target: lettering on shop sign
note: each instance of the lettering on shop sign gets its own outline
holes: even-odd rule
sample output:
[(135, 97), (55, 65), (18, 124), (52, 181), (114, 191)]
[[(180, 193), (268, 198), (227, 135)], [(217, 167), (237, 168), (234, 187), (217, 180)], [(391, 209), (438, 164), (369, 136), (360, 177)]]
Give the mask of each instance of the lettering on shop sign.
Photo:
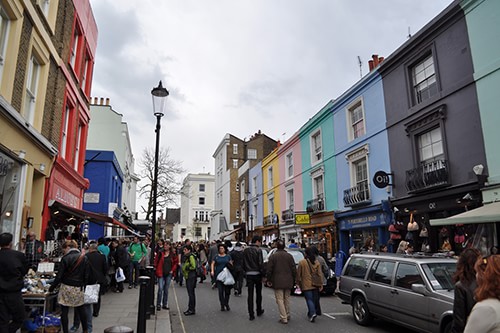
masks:
[(429, 202), (429, 209), (430, 209), (432, 210), (437, 208), (437, 204), (435, 202), (431, 202), (430, 204)]
[(57, 187), (55, 195), (55, 199), (60, 202), (74, 208), (79, 208), (79, 199), (73, 194), (65, 190), (60, 187)]
[(84, 203), (99, 203), (100, 199), (100, 193), (94, 193), (86, 192), (88, 193), (84, 193)]
[(351, 224), (365, 223), (370, 222), (376, 222), (377, 220), (377, 216), (375, 215), (370, 215), (372, 216), (367, 216), (356, 218), (351, 219), (347, 219), (347, 222)]
[(295, 217), (295, 223), (298, 224), (310, 224), (310, 219), (309, 214), (296, 214)]

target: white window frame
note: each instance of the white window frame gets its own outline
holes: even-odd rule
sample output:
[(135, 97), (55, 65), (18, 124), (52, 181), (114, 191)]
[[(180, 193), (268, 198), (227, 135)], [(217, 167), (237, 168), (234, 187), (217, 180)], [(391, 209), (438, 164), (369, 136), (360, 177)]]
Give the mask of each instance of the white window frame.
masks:
[(246, 194), (245, 185), (245, 180), (243, 179), (240, 184), (240, 201), (246, 200), (245, 199)]
[(236, 159), (234, 159), (232, 160), (233, 164), (233, 169), (238, 169), (238, 160)]
[(8, 44), (11, 20), (2, 4), (0, 4), (0, 83), (3, 71), (3, 68), (5, 64), (5, 60), (7, 47)]
[(198, 204), (201, 205), (205, 205), (206, 203), (206, 198), (204, 197), (199, 197)]
[(363, 145), (363, 146), (347, 154), (346, 155), (346, 159), (349, 165), (350, 181), (351, 187), (355, 186), (360, 182), (357, 178), (356, 173), (357, 172), (356, 167), (358, 163), (362, 160), (366, 160), (367, 184), (369, 190), (370, 182), (370, 175), (369, 160), (368, 158), (369, 154), (369, 150), (368, 145)]
[(252, 196), (256, 196), (257, 194), (257, 176), (255, 176), (254, 178), (253, 176), (252, 183)]
[(77, 55), (79, 48), (79, 44), (81, 36), (81, 34), (78, 27), (75, 27), (75, 32), (73, 36), (73, 44), (71, 48), (70, 59), (70, 64), (75, 72), (76, 70), (76, 61)]
[(323, 156), (322, 151), (322, 144), (321, 129), (314, 131), (310, 136), (311, 161), (313, 165), (322, 161)]
[(28, 63), (28, 67), (26, 79), (26, 89), (24, 111), (25, 118), (27, 122), (33, 125), (35, 116), (37, 97), (38, 87), (41, 69), (41, 63), (32, 52), (30, 59)]
[(271, 216), (274, 214), (274, 193), (270, 193), (269, 195), (268, 193), (268, 215)]
[[(324, 174), (322, 173), (315, 175), (312, 179), (313, 194), (313, 198), (324, 198)], [(318, 179), (321, 179), (321, 182), (318, 181)]]
[[(438, 126), (430, 130), (423, 132), (417, 135), (417, 145), (419, 160), (421, 164), (423, 164), (438, 160), (443, 160), (445, 156), (444, 147), (442, 128)], [(424, 148), (430, 149), (431, 153), (431, 157), (424, 158)], [(424, 147), (422, 146), (423, 142), (422, 141), (424, 137), (429, 138)], [(441, 151), (440, 153), (435, 153), (436, 149), (438, 151), (437, 147), (440, 147)], [(439, 133), (439, 140), (436, 140), (436, 133)]]
[(274, 184), (273, 173), (273, 168), (272, 166), (267, 169), (268, 173), (268, 187), (269, 189), (273, 188)]
[(247, 152), (247, 157), (250, 161), (250, 159), (253, 160), (257, 159), (257, 149), (251, 148), (249, 148)]
[[(418, 104), (432, 97), (437, 94), (438, 90), (435, 64), (432, 52), (423, 59), (411, 67), (411, 79), (412, 87), (415, 99), (415, 103)], [(429, 92), (429, 96), (422, 97), (422, 92), (427, 90), (432, 84), (436, 84), (435, 93)]]
[(63, 125), (61, 143), (61, 150), (60, 154), (63, 159), (66, 159), (66, 154), (68, 143), (69, 136), (68, 138), (68, 136), (70, 117), (72, 111), (72, 107), (71, 109), (69, 105), (67, 102), (63, 117)]
[[(346, 109), (346, 116), (348, 132), (348, 140), (351, 141), (363, 136), (366, 134), (366, 116), (365, 114), (363, 98), (359, 97), (351, 103)], [(362, 124), (362, 133), (357, 134), (354, 127), (359, 124)], [(362, 116), (354, 121), (353, 120), (353, 116), (355, 113)]]
[(286, 188), (286, 208), (289, 209), (289, 208), (294, 206), (294, 187), (292, 186), (290, 186)]
[(294, 170), (293, 169), (293, 152), (289, 152), (286, 156), (285, 158), (286, 160), (287, 179), (292, 178)]
[(233, 144), (233, 155), (237, 155), (238, 153), (238, 144)]
[(75, 148), (74, 164), (74, 168), (77, 172), (78, 170), (79, 163), (80, 159), (80, 153), (81, 137), (83, 129), (83, 126), (80, 122), (78, 126), (77, 140)]
[(206, 185), (204, 184), (199, 184), (199, 188), (198, 191), (201, 192), (205, 192), (206, 188)]
[(90, 60), (87, 53), (85, 53), (85, 56), (83, 68), (81, 78), (81, 88), (86, 96), (87, 94), (87, 86), (86, 88), (87, 82), (87, 78), (89, 67), (89, 62)]

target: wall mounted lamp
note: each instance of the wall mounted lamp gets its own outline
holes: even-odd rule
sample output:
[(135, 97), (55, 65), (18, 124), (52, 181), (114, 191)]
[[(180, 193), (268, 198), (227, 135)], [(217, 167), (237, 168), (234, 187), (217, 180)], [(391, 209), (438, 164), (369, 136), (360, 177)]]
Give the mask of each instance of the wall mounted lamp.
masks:
[(17, 153), (18, 158), (20, 159), (24, 159), (26, 156), (26, 151), (22, 149), (20, 150), (12, 150), (12, 152)]
[(41, 163), (36, 165), (39, 165), (39, 170), (42, 172), (44, 172), (46, 167), (44, 163)]

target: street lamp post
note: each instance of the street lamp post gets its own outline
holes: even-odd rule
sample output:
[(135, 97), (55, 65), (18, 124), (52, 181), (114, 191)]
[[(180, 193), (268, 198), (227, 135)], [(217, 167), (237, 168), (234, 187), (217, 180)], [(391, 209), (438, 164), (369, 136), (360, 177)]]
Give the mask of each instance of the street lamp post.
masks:
[(150, 298), (149, 311), (150, 314), (154, 314), (155, 309), (154, 304), (154, 266), (153, 268), (154, 263), (156, 243), (156, 228), (157, 216), (156, 218), (157, 210), (157, 195), (159, 148), (160, 139), (161, 119), (164, 115), (166, 103), (166, 98), (169, 94), (166, 88), (163, 87), (160, 80), (158, 87), (153, 88), (151, 92), (153, 104), (153, 113), (157, 120), (155, 132), (156, 134), (155, 157), (154, 164), (154, 177), (152, 186), (153, 188), (153, 196), (152, 227), (152, 234), (150, 246), (151, 248), (150, 265), (150, 269), (149, 273), (151, 277), (149, 291)]

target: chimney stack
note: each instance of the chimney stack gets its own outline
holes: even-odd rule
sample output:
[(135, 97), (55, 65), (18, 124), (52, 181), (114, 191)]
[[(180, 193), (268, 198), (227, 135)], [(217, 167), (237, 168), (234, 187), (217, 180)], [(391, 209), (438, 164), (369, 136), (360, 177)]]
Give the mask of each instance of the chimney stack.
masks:
[(106, 106), (109, 106), (110, 100), (110, 98), (106, 98)]
[(384, 57), (380, 57), (376, 54), (372, 55), (372, 60), (369, 60), (368, 62), (369, 66), (369, 70), (370, 72), (374, 69), (381, 63), (384, 61)]
[(100, 99), (100, 105), (103, 105), (104, 101), (104, 99), (102, 96)]

